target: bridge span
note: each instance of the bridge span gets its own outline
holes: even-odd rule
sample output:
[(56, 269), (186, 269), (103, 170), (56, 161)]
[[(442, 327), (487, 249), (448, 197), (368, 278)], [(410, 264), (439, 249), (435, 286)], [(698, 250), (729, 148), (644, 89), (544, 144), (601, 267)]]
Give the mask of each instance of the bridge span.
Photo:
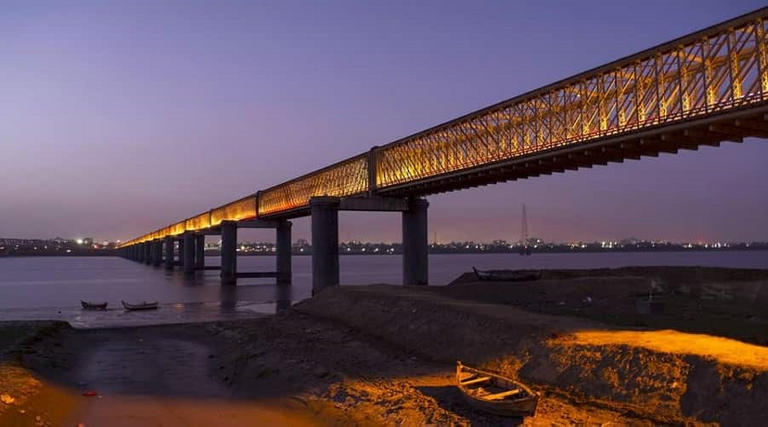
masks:
[[(403, 284), (427, 284), (427, 207), (424, 196), (479, 186), (561, 172), (683, 150), (695, 150), (701, 145), (716, 146), (726, 141), (742, 142), (745, 137), (768, 138), (768, 8), (764, 8), (623, 58), (381, 146), (326, 167), (183, 220), (123, 243), (120, 252), (128, 258), (171, 268), (180, 264), (186, 273), (205, 268), (202, 253), (204, 235), (221, 234), (221, 282), (234, 283), (239, 274), (273, 276), (280, 282), (291, 282), (291, 217), (312, 216), (313, 290), (339, 284), (338, 241), (338, 210), (403, 212)], [(275, 272), (238, 274), (236, 266), (237, 229), (246, 227), (274, 228), (277, 235), (277, 263)]]

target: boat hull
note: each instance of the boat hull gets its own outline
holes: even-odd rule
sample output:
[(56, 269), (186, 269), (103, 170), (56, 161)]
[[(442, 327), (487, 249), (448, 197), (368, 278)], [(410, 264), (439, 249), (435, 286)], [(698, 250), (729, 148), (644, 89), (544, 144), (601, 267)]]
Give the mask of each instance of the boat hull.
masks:
[(124, 302), (126, 301), (121, 301), (123, 305), (126, 310), (134, 311), (145, 310), (152, 310), (158, 308), (158, 302), (137, 304), (131, 304)]
[[(457, 385), (467, 403), (475, 409), (501, 416), (514, 417), (534, 416), (538, 403), (539, 395), (528, 387), (521, 383), (499, 375), (465, 366), (458, 362), (456, 373)], [(482, 386), (494, 388), (498, 391), (494, 393), (483, 390)], [(473, 388), (479, 385), (482, 387)], [(499, 395), (507, 395), (503, 397)]]
[(479, 270), (473, 267), (474, 272), (477, 278), (482, 281), (516, 282), (533, 281), (539, 280), (543, 275), (543, 270), (541, 270), (537, 273), (530, 272), (508, 271), (487, 271)]
[(94, 303), (83, 301), (81, 301), (82, 308), (85, 310), (106, 310), (108, 305), (108, 303), (107, 302), (101, 303)]

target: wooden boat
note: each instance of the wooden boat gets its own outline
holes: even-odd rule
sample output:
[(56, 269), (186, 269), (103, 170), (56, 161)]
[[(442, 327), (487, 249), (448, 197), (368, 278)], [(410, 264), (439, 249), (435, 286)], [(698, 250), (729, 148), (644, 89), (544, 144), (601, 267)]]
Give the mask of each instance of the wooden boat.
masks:
[(539, 395), (528, 387), (521, 383), (499, 375), (465, 366), (458, 360), (456, 370), (457, 384), (467, 403), (476, 409), (503, 416), (518, 417), (535, 415)]
[(513, 282), (530, 281), (534, 281), (540, 279), (543, 275), (543, 270), (541, 270), (537, 273), (524, 271), (487, 271), (479, 270), (473, 267), (473, 270), (478, 279), (482, 281), (509, 281)]
[(126, 310), (141, 310), (158, 309), (158, 302), (148, 302), (144, 301), (144, 302), (137, 304), (131, 304), (124, 302), (126, 301), (121, 301), (123, 305)]
[(105, 302), (101, 303), (96, 303), (84, 301), (81, 300), (81, 304), (83, 309), (88, 310), (106, 310), (109, 303)]

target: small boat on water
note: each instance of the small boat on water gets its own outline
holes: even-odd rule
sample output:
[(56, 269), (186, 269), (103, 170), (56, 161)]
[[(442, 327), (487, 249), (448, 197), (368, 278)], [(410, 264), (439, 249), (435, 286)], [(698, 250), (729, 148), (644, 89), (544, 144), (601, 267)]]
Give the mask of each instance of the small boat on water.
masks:
[(458, 360), (456, 371), (457, 385), (468, 404), (476, 409), (503, 416), (518, 417), (535, 415), (539, 395), (528, 387), (521, 383), (499, 375), (465, 366)]
[(141, 303), (137, 304), (131, 304), (124, 302), (126, 301), (121, 301), (123, 305), (126, 310), (143, 310), (158, 309), (158, 302), (147, 302), (145, 301)]
[(81, 300), (81, 304), (83, 309), (86, 310), (106, 310), (109, 303), (105, 302), (101, 303), (96, 303), (84, 301)]
[(530, 281), (534, 281), (540, 279), (543, 275), (543, 270), (541, 270), (537, 273), (526, 271), (487, 271), (479, 270), (473, 267), (473, 270), (478, 279), (482, 281), (509, 281), (513, 282)]

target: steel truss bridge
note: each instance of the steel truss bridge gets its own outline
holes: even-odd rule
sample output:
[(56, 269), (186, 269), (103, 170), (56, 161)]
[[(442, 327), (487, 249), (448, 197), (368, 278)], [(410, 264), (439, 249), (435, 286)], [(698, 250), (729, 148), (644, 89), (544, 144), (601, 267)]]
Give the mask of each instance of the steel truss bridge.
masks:
[(392, 197), (410, 198), (565, 171), (684, 150), (695, 150), (702, 145), (716, 146), (725, 141), (741, 142), (745, 136), (768, 138), (768, 7), (654, 47), (477, 111), (342, 161), (151, 232), (121, 244), (125, 247), (187, 233), (219, 228), (223, 221), (277, 220), (309, 215), (311, 199), (323, 196), (345, 199)]

